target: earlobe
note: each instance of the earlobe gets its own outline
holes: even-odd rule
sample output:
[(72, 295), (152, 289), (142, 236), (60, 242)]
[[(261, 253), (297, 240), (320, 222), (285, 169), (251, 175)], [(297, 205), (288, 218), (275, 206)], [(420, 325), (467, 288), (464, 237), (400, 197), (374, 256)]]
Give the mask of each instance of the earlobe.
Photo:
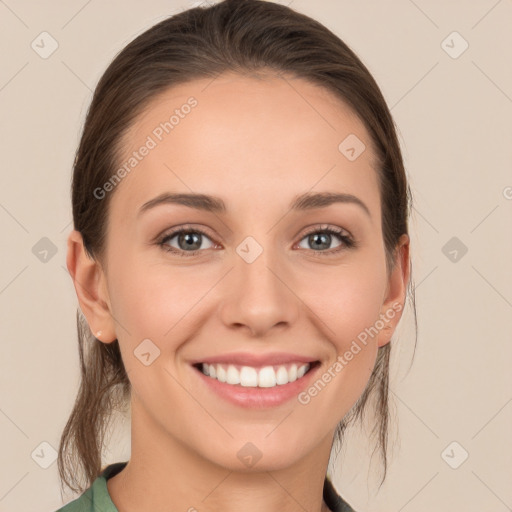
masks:
[(382, 329), (379, 329), (378, 340), (378, 347), (382, 347), (389, 343), (403, 312), (410, 275), (410, 262), (409, 258), (410, 240), (408, 235), (403, 234), (400, 239), (397, 245), (395, 263), (394, 267), (389, 278), (386, 297), (382, 307), (380, 317), (385, 325)]
[(101, 342), (109, 343), (116, 340), (115, 326), (110, 309), (105, 274), (100, 264), (86, 253), (81, 232), (74, 230), (68, 236), (66, 265), (71, 276), (82, 312), (86, 318), (90, 329), (94, 335), (101, 333), (97, 337)]

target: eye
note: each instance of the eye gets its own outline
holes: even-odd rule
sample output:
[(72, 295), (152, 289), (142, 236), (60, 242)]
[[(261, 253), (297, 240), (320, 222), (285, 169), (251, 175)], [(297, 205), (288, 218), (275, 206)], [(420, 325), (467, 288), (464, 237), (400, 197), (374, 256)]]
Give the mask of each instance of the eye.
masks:
[[(205, 249), (219, 247), (211, 241), (210, 235), (201, 229), (190, 226), (184, 226), (163, 235), (157, 243), (162, 249), (182, 257), (188, 257), (196, 255)], [(311, 228), (301, 240), (300, 244), (304, 239), (309, 246), (305, 249), (314, 248), (311, 250), (319, 256), (329, 256), (340, 252), (347, 249), (356, 247), (356, 242), (346, 231), (341, 228), (323, 225)], [(328, 251), (323, 249), (328, 249), (332, 242), (333, 236), (340, 241), (337, 247), (333, 250)], [(209, 240), (211, 244), (209, 247), (202, 247), (202, 243), (205, 239)], [(177, 247), (169, 244), (174, 238)]]
[[(164, 237), (159, 240), (158, 244), (165, 250), (176, 254), (180, 256), (189, 256), (197, 254), (201, 249), (203, 238), (210, 240), (208, 234), (197, 228), (188, 228), (184, 227), (173, 231), (164, 235)], [(168, 244), (175, 237), (178, 247), (174, 247)], [(211, 248), (214, 244), (211, 246), (205, 248)]]
[[(308, 231), (301, 241), (304, 239), (309, 246), (314, 248), (314, 252), (320, 253), (317, 255), (326, 256), (335, 254), (345, 249), (351, 248), (356, 246), (355, 242), (349, 234), (344, 230), (338, 227), (316, 226)], [(317, 249), (323, 249), (328, 248), (332, 242), (333, 236), (342, 242), (334, 250), (328, 251), (322, 250), (318, 251)]]

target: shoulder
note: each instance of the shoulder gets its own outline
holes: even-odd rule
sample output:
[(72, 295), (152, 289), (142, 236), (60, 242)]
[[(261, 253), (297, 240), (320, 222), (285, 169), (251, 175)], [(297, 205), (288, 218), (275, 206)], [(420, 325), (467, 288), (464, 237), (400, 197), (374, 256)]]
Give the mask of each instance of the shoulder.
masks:
[(95, 512), (93, 494), (92, 486), (78, 498), (60, 508), (55, 512)]
[(329, 477), (325, 476), (323, 494), (324, 500), (327, 505), (332, 512), (356, 512), (336, 491)]
[(127, 462), (118, 462), (109, 465), (104, 469), (89, 488), (81, 495), (76, 499), (65, 505), (55, 512), (118, 512), (109, 495), (106, 483), (107, 479), (116, 474), (123, 469)]

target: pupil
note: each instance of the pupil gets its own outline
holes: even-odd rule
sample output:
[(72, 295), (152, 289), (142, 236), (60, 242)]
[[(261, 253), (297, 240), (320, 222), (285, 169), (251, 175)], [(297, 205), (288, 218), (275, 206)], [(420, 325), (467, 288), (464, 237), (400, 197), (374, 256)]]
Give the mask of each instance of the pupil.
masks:
[[(199, 238), (196, 234), (192, 233), (187, 233), (182, 236), (186, 238), (185, 239), (186, 244), (189, 248), (193, 245), (198, 243), (197, 242)], [(195, 241), (194, 239), (195, 237)]]
[(314, 241), (314, 245), (318, 247), (323, 245), (327, 245), (328, 247), (328, 242), (326, 242), (322, 243), (321, 238), (326, 239), (328, 240), (329, 236), (330, 235), (324, 234), (314, 234), (313, 237)]

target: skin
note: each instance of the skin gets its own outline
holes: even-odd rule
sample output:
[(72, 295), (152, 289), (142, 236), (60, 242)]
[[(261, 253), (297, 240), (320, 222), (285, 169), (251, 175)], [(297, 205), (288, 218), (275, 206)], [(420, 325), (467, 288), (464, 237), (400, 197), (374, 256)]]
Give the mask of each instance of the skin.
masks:
[[(403, 234), (394, 271), (387, 276), (381, 225), (381, 204), (370, 136), (362, 123), (346, 105), (328, 91), (301, 79), (268, 74), (260, 78), (231, 74), (176, 86), (153, 100), (123, 139), (126, 156), (141, 146), (154, 128), (193, 95), (199, 103), (115, 188), (110, 205), (105, 260), (101, 263), (87, 257), (78, 231), (69, 234), (67, 263), (81, 307), (92, 331), (106, 344), (118, 339), (131, 385), (132, 444), (130, 462), (122, 472), (108, 480), (107, 488), (118, 511), (162, 510), (172, 504), (172, 510), (294, 512), (298, 510), (326, 512), (322, 489), (336, 426), (363, 392), (375, 364), (378, 348), (389, 342), (401, 315), (401, 310), (362, 349), (306, 406), (294, 399), (282, 405), (261, 410), (251, 410), (230, 404), (205, 387), (189, 361), (229, 352), (264, 353), (283, 351), (307, 355), (321, 362), (320, 377), (362, 332), (396, 304), (404, 305), (409, 273), (409, 238)], [(216, 214), (167, 203), (138, 216), (140, 206), (163, 192), (201, 192), (221, 197), (229, 208), (227, 214)], [(307, 192), (345, 192), (355, 195), (368, 206), (370, 217), (356, 204), (340, 203), (309, 211), (293, 212), (288, 208), (292, 197)], [(165, 243), (185, 253), (184, 258), (165, 251), (154, 238), (188, 222), (210, 233), (202, 239), (200, 255), (186, 256), (187, 247), (176, 236)], [(320, 250), (307, 241), (306, 227), (325, 225), (346, 229), (358, 242), (358, 246), (333, 253), (343, 242), (333, 235)], [(352, 163), (337, 148), (347, 134), (357, 134), (367, 149)], [(161, 355), (146, 367), (132, 352), (147, 337), (159, 348)], [(249, 264), (237, 254), (236, 248), (249, 235), (264, 248), (260, 256)], [(241, 463), (236, 453), (249, 441), (262, 453), (262, 458), (250, 468)]]

